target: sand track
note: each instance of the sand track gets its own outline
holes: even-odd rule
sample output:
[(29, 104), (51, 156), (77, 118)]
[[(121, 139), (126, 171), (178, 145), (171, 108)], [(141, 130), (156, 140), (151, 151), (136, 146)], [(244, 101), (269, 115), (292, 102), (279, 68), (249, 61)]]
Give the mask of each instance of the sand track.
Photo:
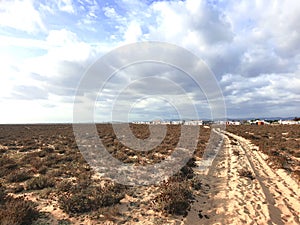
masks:
[[(224, 140), (224, 144), (209, 170), (204, 174), (199, 173), (203, 180), (203, 188), (197, 194), (196, 200), (192, 206), (191, 210), (185, 220), (185, 224), (283, 224), (300, 224), (299, 219), (300, 215), (299, 211), (300, 207), (300, 191), (299, 186), (285, 171), (281, 170), (276, 171), (270, 168), (264, 159), (266, 157), (263, 153), (259, 152), (257, 147), (253, 145), (247, 140), (241, 137), (228, 132), (223, 132)], [(248, 171), (254, 178), (240, 175), (241, 171)]]

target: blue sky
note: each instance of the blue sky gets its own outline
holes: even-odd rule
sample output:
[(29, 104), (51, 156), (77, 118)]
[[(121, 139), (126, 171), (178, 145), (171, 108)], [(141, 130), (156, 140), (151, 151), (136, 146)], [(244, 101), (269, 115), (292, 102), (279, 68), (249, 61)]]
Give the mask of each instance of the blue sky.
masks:
[[(5, 0), (0, 3), (0, 107), (0, 123), (63, 122), (72, 122), (74, 96), (78, 85), (86, 70), (101, 56), (118, 47), (131, 43), (143, 41), (161, 41), (177, 45), (190, 51), (203, 60), (214, 73), (225, 99), (228, 117), (242, 118), (246, 117), (299, 116), (300, 92), (300, 4), (297, 0), (277, 1), (221, 1), (188, 0), (184, 1), (117, 0), (113, 1), (79, 0), (40, 1), (34, 0)], [(134, 92), (127, 93), (123, 100), (133, 105), (129, 118), (136, 120), (176, 117), (176, 112), (171, 103), (167, 103), (158, 96), (152, 96), (148, 91), (143, 98), (132, 100), (132, 95), (141, 96), (143, 90), (136, 84)], [(111, 89), (107, 88), (105, 94), (97, 104), (96, 117), (98, 121), (106, 121), (111, 119), (110, 109), (114, 103), (110, 97), (114, 90), (125, 88), (131, 75), (117, 76)], [(172, 81), (184, 87), (187, 95), (194, 101), (200, 118), (210, 118), (209, 107), (202, 93), (184, 78), (184, 74), (177, 73), (172, 77)], [(161, 87), (165, 94), (176, 95), (167, 87)], [(158, 73), (164, 80), (171, 77), (162, 73)], [(146, 84), (138, 83), (142, 86)]]

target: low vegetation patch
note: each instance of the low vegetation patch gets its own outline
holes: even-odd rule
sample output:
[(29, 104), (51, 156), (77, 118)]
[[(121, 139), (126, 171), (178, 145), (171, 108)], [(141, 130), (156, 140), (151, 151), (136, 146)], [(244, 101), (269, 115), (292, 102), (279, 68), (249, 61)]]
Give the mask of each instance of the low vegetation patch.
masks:
[(1, 156), (0, 159), (0, 177), (1, 177), (5, 176), (9, 174), (15, 169), (18, 167), (17, 163), (12, 159), (6, 156)]
[(189, 184), (187, 180), (183, 181), (180, 181), (176, 179), (172, 178), (167, 181), (161, 184), (161, 193), (154, 199), (154, 203), (157, 210), (160, 210), (170, 214), (177, 215), (181, 215), (186, 216), (188, 211), (190, 207), (190, 204), (193, 198), (192, 192), (190, 188)]
[(191, 181), (191, 185), (193, 189), (198, 190), (200, 190), (201, 189), (203, 185), (202, 181), (199, 176), (195, 176)]
[(252, 180), (256, 179), (255, 178), (254, 174), (250, 171), (246, 169), (243, 169), (239, 171), (239, 174), (240, 176), (250, 178)]
[(0, 187), (0, 224), (3, 225), (25, 225), (32, 224), (32, 222), (38, 218), (39, 214), (39, 213), (34, 203), (23, 198), (22, 197), (14, 198), (5, 194), (4, 189)]
[(28, 171), (16, 170), (14, 171), (7, 176), (6, 179), (10, 182), (21, 182), (25, 181), (29, 179), (33, 176), (31, 172)]
[(26, 183), (26, 189), (29, 190), (39, 190), (50, 187), (53, 187), (55, 183), (54, 182), (53, 178), (50, 178), (52, 177), (41, 175), (43, 176), (35, 177), (33, 178)]
[(124, 198), (125, 192), (125, 186), (114, 184), (112, 183), (108, 184), (104, 187), (97, 186), (93, 186), (90, 182), (83, 182), (73, 185), (69, 182), (62, 182), (59, 186), (60, 190), (59, 199), (59, 203), (60, 207), (67, 213), (72, 214), (79, 214), (99, 209), (99, 208), (112, 206), (120, 202), (121, 199)]

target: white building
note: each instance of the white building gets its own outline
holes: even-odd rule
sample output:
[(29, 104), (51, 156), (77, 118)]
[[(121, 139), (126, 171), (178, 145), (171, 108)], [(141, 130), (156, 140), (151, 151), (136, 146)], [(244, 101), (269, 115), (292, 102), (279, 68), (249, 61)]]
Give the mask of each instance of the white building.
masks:
[(284, 125), (293, 125), (300, 124), (300, 121), (286, 120), (279, 120), (278, 123)]
[(203, 125), (203, 121), (201, 120), (193, 120), (189, 121), (185, 121), (184, 124), (185, 125), (192, 125), (196, 126), (199, 125)]
[(239, 121), (228, 121), (227, 120), (226, 125), (241, 125), (241, 122)]

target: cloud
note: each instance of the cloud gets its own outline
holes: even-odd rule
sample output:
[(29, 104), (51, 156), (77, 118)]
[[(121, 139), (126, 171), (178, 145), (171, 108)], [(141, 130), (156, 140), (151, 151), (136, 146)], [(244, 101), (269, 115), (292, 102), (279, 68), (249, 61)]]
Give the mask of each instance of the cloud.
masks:
[(43, 80), (45, 84), (44, 87), (48, 89), (49, 93), (60, 95), (65, 95), (70, 96), (74, 95), (77, 86), (84, 71), (91, 61), (90, 61), (97, 52), (97, 50), (92, 48), (89, 44), (79, 41), (77, 35), (65, 29), (57, 30), (50, 31), (46, 41), (50, 47), (47, 52), (47, 54), (25, 60), (20, 69), (27, 72), (33, 79), (37, 74), (39, 80)]
[(107, 6), (106, 6), (102, 8), (105, 16), (111, 19), (118, 20), (120, 17), (121, 16), (117, 14), (114, 8)]
[[(213, 1), (197, 0), (175, 1), (136, 1), (122, 0), (106, 2), (99, 2), (95, 0), (61, 0), (54, 2), (37, 2), (32, 0), (20, 1), (3, 1), (0, 6), (0, 57), (4, 64), (0, 65), (2, 73), (0, 85), (1, 99), (10, 106), (7, 99), (26, 102), (35, 99), (44, 107), (53, 106), (63, 109), (63, 103), (70, 107), (76, 88), (86, 69), (102, 55), (121, 45), (138, 41), (161, 41), (171, 43), (186, 48), (203, 60), (215, 74), (224, 93), (229, 114), (237, 117), (251, 115), (290, 115), (298, 113), (300, 83), (300, 24), (300, 5), (297, 0), (279, 1)], [(97, 118), (108, 118), (113, 104), (115, 95), (125, 87), (130, 86), (119, 99), (124, 105), (136, 102), (133, 115), (138, 118), (164, 115), (164, 110), (165, 100), (152, 96), (150, 91), (176, 97), (180, 97), (165, 80), (170, 80), (185, 90), (187, 96), (191, 98), (202, 115), (209, 114), (209, 107), (204, 95), (194, 82), (181, 72), (173, 68), (149, 64), (128, 67), (116, 74), (106, 86), (97, 104), (103, 106)], [(82, 100), (91, 99), (97, 94), (99, 83), (90, 81), (86, 87), (91, 93), (82, 93)], [(153, 76), (159, 77), (163, 80), (151, 83), (139, 79)], [(107, 62), (112, 66), (118, 65), (124, 59), (116, 57)], [(177, 58), (179, 63), (188, 63), (184, 57), (176, 55), (169, 58)], [(154, 106), (150, 114), (141, 107)], [(163, 55), (164, 51), (156, 51), (157, 56)], [(168, 115), (174, 115), (170, 106)], [(97, 71), (98, 76), (106, 71)], [(142, 50), (137, 54), (143, 54)]]
[(150, 37), (159, 37), (167, 41), (175, 41), (175, 43), (180, 43), (180, 45), (184, 44), (185, 46), (189, 46), (197, 44), (198, 48), (207, 45), (213, 45), (222, 42), (228, 42), (232, 40), (233, 36), (231, 29), (230, 24), (220, 10), (218, 10), (208, 3), (204, 1), (196, 1), (188, 0), (184, 2), (180, 1), (168, 2), (155, 2), (151, 7), (153, 13), (157, 16), (156, 20), (157, 22), (156, 26), (151, 29)]
[(48, 93), (43, 89), (36, 86), (26, 86), (22, 85), (20, 86), (16, 86), (14, 87), (12, 97), (18, 99), (25, 99), (29, 100), (31, 99), (35, 100), (40, 99), (47, 99), (48, 95)]
[(139, 24), (135, 22), (131, 22), (128, 27), (124, 35), (125, 41), (125, 43), (130, 43), (137, 42), (142, 35), (142, 31), (140, 26)]
[(0, 26), (9, 27), (20, 30), (30, 33), (45, 32), (46, 28), (44, 22), (42, 21), (40, 13), (35, 9), (33, 0), (16, 0), (14, 1), (1, 1), (0, 8)]
[[(297, 68), (300, 46), (296, 43), (299, 39), (299, 32), (300, 28), (297, 22), (299, 19), (300, 4), (292, 0), (283, 2), (273, 1), (271, 5), (269, 1), (252, 2), (244, 1), (232, 2), (226, 5), (224, 9), (224, 13), (229, 19), (232, 29), (235, 35), (233, 41), (229, 44), (236, 47), (236, 54), (232, 55), (230, 51), (224, 53), (219, 57), (226, 58), (233, 58), (238, 63), (235, 68), (224, 72), (235, 73), (250, 77), (258, 76), (265, 73), (287, 73), (295, 71)], [(219, 67), (226, 67), (226, 61), (219, 63)], [(248, 12), (251, 7), (251, 13)]]
[[(79, 10), (81, 15), (82, 13), (83, 17), (79, 22), (78, 24), (81, 26), (81, 24), (89, 25), (94, 24), (96, 23), (99, 15), (100, 9), (100, 7), (97, 1), (95, 0), (81, 0), (83, 1), (79, 1), (80, 5)], [(93, 31), (95, 31), (95, 28), (91, 26), (85, 26), (89, 29)]]
[(7, 47), (11, 46), (18, 47), (36, 49), (44, 49), (48, 48), (47, 42), (46, 44), (45, 41), (44, 41), (36, 39), (25, 38), (15, 37), (0, 35), (0, 47)]
[[(297, 22), (299, 19), (300, 4), (295, 1), (287, 1), (283, 4), (277, 2), (273, 2), (270, 8), (270, 3), (266, 1), (256, 2), (239, 1), (214, 4), (206, 1), (198, 1), (188, 0), (186, 1), (165, 1), (153, 2), (150, 6), (146, 6), (142, 3), (133, 3), (125, 6), (128, 11), (125, 18), (128, 20), (120, 20), (121, 16), (117, 14), (115, 9), (110, 7), (105, 8), (105, 13), (113, 20), (123, 28), (118, 31), (123, 33), (123, 40), (155, 40), (171, 42), (187, 48), (204, 59), (220, 79), (222, 75), (228, 73), (239, 74), (250, 77), (258, 76), (262, 73), (275, 73), (292, 72), (297, 66), (297, 56), (299, 52), (299, 26)], [(292, 7), (291, 14), (288, 10)], [(251, 13), (248, 12), (251, 7)]]
[(46, 39), (47, 43), (51, 45), (52, 46), (57, 46), (61, 47), (68, 44), (71, 44), (78, 41), (77, 36), (76, 34), (68, 30), (64, 29), (59, 29), (61, 30), (53, 30), (49, 31), (49, 33)]
[(73, 6), (72, 0), (58, 0), (57, 3), (58, 9), (65, 12), (72, 14), (75, 13), (75, 10)]
[(248, 78), (240, 75), (227, 74), (222, 77), (220, 84), (224, 92), (227, 108), (229, 110), (229, 114), (236, 116), (241, 117), (241, 116), (245, 117), (265, 115), (281, 116), (282, 112), (289, 116), (296, 115), (299, 109), (300, 89), (299, 71), (295, 74), (262, 74), (258, 77), (252, 77)]

